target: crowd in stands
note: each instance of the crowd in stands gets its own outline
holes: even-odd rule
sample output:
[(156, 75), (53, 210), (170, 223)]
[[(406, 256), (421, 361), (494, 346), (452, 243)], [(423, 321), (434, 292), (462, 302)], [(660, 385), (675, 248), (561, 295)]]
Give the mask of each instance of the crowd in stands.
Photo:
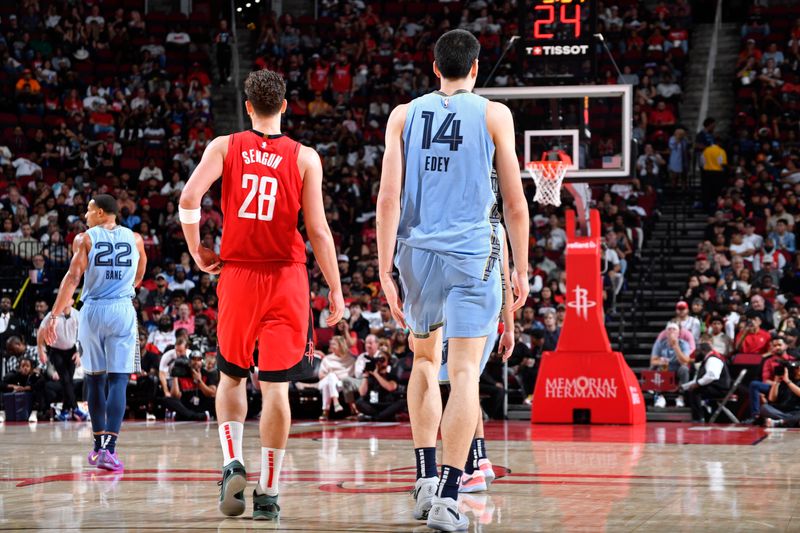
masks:
[[(143, 373), (132, 377), (128, 400), (135, 412), (201, 419), (213, 406), (217, 305), (214, 277), (199, 272), (187, 253), (176, 215), (176, 198), (214, 132), (210, 95), (214, 89), (209, 57), (227, 62), (230, 40), (225, 24), (209, 34), (215, 23), (118, 7), (119, 2), (73, 6), (29, 0), (0, 7), (0, 48), (5, 58), (0, 80), (15, 96), (2, 102), (0, 164), (6, 191), (0, 200), (0, 254), (31, 279), (25, 297), (0, 325), (7, 375), (17, 371), (19, 356), (11, 357), (5, 344), (12, 335), (31, 345), (67, 262), (73, 236), (85, 228), (81, 216), (92, 193), (109, 192), (117, 196), (122, 210), (120, 223), (142, 233), (150, 259), (145, 280), (134, 303), (140, 315)], [(507, 40), (516, 32), (517, 10), (504, 1), (370, 3), (322, 1), (318, 20), (265, 14), (253, 31), (256, 68), (270, 68), (283, 74), (287, 82), (286, 133), (321, 152), (325, 174), (324, 205), (338, 250), (347, 314), (334, 330), (325, 328), (327, 290), (318, 267), (310, 263), (312, 303), (317, 336), (318, 377), (293, 386), (293, 397), (321, 396), (321, 417), (349, 416), (383, 420), (404, 416), (404, 393), (413, 361), (407, 334), (394, 323), (382, 296), (377, 269), (375, 210), (385, 123), (393, 106), (435, 89), (438, 83), (430, 69), (433, 43), (444, 30), (460, 27), (474, 32), (482, 43), (481, 67), (495, 65)], [(644, 147), (633, 184), (597, 188), (592, 193), (603, 224), (606, 300), (609, 311), (635, 262), (657, 211), (659, 189), (684, 179), (690, 155), (678, 112), (692, 15), (687, 2), (661, 3), (651, 10), (639, 1), (600, 3), (599, 24), (624, 72), (620, 77), (609, 74), (610, 64), (598, 44), (599, 82), (635, 84), (635, 137)], [(564, 208), (532, 207), (530, 268), (531, 294), (515, 325), (517, 346), (509, 363), (509, 399), (515, 403), (531, 399), (541, 353), (556, 347), (565, 309)], [(481, 379), (485, 411), (502, 417), (503, 363), (494, 355)], [(205, 246), (219, 251), (222, 218), (216, 189), (202, 201), (201, 236)], [(596, 123), (590, 154), (603, 157), (621, 149), (599, 133), (613, 124)], [(513, 50), (491, 81), (495, 86), (526, 84), (515, 74)], [(228, 82), (227, 63), (216, 81)], [(526, 182), (526, 195), (533, 197), (533, 184)], [(17, 330), (2, 326), (19, 322)]]
[[(748, 369), (742, 396), (748, 400), (742, 407), (743, 418), (771, 425), (796, 425), (800, 401), (800, 390), (794, 386), (798, 376), (791, 362), (800, 356), (798, 337), (800, 333), (800, 259), (797, 254), (796, 239), (800, 181), (798, 131), (800, 104), (800, 8), (790, 2), (768, 8), (754, 1), (741, 28), (742, 44), (736, 69), (736, 112), (729, 140), (718, 139), (713, 118), (706, 120), (694, 143), (702, 173), (702, 205), (710, 215), (704, 240), (699, 244), (695, 265), (677, 307), (676, 316), (660, 337), (670, 336), (671, 342), (657, 341), (653, 348), (653, 366), (665, 365), (678, 372), (678, 382), (688, 384), (692, 368), (703, 363), (705, 355), (693, 355), (707, 333), (710, 346), (734, 369)], [(669, 334), (679, 324), (679, 335)], [(656, 404), (665, 405), (662, 396)], [(700, 419), (706, 413), (695, 412)]]

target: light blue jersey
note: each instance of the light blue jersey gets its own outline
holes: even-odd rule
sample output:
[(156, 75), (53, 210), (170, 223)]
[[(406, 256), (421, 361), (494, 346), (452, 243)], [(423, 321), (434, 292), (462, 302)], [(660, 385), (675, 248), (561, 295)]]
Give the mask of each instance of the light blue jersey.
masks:
[(84, 276), (84, 285), (82, 297), (85, 302), (89, 302), (101, 300), (131, 299), (135, 296), (134, 283), (139, 260), (139, 255), (133, 232), (126, 227), (118, 226), (111, 230), (96, 226), (86, 231), (91, 240), (91, 248), (88, 258), (88, 266)]
[(437, 91), (413, 100), (409, 105), (403, 134), (405, 162), (405, 168), (398, 236), (398, 243), (403, 246), (434, 252), (448, 265), (473, 278), (488, 279), (498, 253), (497, 241), (490, 219), (495, 206), (495, 197), (490, 179), (495, 148), (486, 125), (487, 99), (466, 91), (460, 91), (451, 96)]
[(85, 272), (82, 296), (85, 304), (82, 310), (78, 334), (82, 355), (82, 364), (88, 374), (113, 373), (131, 373), (139, 370), (140, 364), (136, 313), (131, 300), (135, 296), (134, 285), (139, 258), (133, 231), (120, 225), (111, 230), (96, 226), (86, 231), (91, 241), (91, 249), (88, 256), (88, 266)]
[(416, 337), (423, 337), (444, 325), (444, 338), (461, 337), (465, 338), (484, 337), (495, 331), (501, 304), (499, 261), (501, 246), (496, 230), (499, 219), (491, 175), (495, 147), (486, 127), (487, 99), (462, 90), (449, 97), (438, 91), (411, 101), (406, 118), (404, 132), (405, 166), (396, 260), (404, 293), (404, 309), (407, 322)]

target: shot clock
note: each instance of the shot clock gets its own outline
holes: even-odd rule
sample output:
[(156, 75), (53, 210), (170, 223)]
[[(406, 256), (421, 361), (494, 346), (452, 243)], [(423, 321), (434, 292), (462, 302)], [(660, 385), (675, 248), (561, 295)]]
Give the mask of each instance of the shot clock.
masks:
[(561, 79), (563, 82), (589, 79), (594, 77), (596, 0), (519, 0), (520, 37), (518, 55), (520, 57), (522, 74), (528, 77)]

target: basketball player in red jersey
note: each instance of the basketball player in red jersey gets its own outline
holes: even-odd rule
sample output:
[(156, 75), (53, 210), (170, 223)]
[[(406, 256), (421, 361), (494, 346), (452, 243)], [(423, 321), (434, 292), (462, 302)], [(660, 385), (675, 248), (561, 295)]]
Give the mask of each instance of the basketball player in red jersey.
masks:
[[(285, 83), (277, 73), (266, 70), (251, 73), (245, 82), (246, 107), (253, 129), (214, 139), (207, 148), (181, 195), (179, 213), (189, 251), (202, 271), (220, 275), (218, 286), (219, 308), (218, 332), (220, 381), (216, 395), (216, 408), (224, 460), (218, 509), (228, 517), (243, 514), (246, 479), (242, 449), (243, 423), (247, 414), (246, 383), (253, 361), (254, 348), (258, 341), (258, 364), (263, 403), (260, 426), (262, 448), (260, 480), (254, 492), (253, 519), (278, 520), (278, 481), (291, 421), (287, 382), (301, 377), (305, 354), (313, 352), (305, 245), (296, 225), (301, 206), (308, 237), (329, 289), (330, 313), (328, 324), (332, 326), (342, 318), (344, 307), (334, 243), (325, 216), (321, 191), (322, 169), (318, 153), (280, 134), (281, 114), (286, 110)], [(223, 235), (220, 256), (200, 245), (199, 223), (201, 198), (222, 174)]]

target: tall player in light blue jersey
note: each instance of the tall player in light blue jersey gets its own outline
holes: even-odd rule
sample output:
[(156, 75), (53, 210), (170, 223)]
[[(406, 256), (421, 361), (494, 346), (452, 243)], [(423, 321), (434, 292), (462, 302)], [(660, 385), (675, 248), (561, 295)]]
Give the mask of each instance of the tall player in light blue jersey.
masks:
[(116, 453), (116, 444), (125, 410), (127, 384), (130, 374), (139, 370), (137, 319), (132, 300), (144, 274), (147, 260), (141, 235), (117, 224), (118, 208), (116, 200), (111, 195), (99, 194), (89, 202), (86, 217), (88, 231), (77, 235), (73, 242), (73, 254), (68, 272), (63, 279), (48, 322), (44, 326), (44, 339), (49, 344), (56, 339), (56, 321), (62, 319), (66, 307), (85, 273), (82, 295), (84, 302), (78, 329), (78, 340), (82, 349), (81, 360), (87, 385), (87, 396), (94, 438), (94, 447), (88, 456), (89, 464), (106, 470), (120, 471), (124, 468)]
[[(498, 258), (501, 246), (489, 220), (495, 201), (490, 179), (493, 159), (497, 171), (514, 265), (511, 280), (516, 297), (512, 310), (519, 308), (528, 294), (528, 207), (523, 193), (515, 144), (513, 116), (505, 105), (472, 94), (478, 72), (479, 43), (471, 33), (456, 29), (441, 36), (434, 48), (434, 72), (441, 82), (440, 89), (394, 109), (387, 124), (386, 144), (377, 209), (377, 234), (381, 283), (395, 319), (413, 330), (415, 359), (407, 393), (417, 465), (415, 519), (427, 518), (429, 528), (451, 531), (467, 528), (470, 521), (457, 510), (458, 485), (471, 443), (479, 411), (478, 384), (479, 361), (500, 310), (501, 298)], [(443, 416), (437, 377), (441, 359), (443, 334), (449, 344), (448, 372), (451, 384), (451, 397)], [(442, 476), (437, 475), (435, 463), (436, 440), (440, 421), (443, 441)], [(393, 263), (398, 267), (405, 301), (401, 302), (392, 274)]]

